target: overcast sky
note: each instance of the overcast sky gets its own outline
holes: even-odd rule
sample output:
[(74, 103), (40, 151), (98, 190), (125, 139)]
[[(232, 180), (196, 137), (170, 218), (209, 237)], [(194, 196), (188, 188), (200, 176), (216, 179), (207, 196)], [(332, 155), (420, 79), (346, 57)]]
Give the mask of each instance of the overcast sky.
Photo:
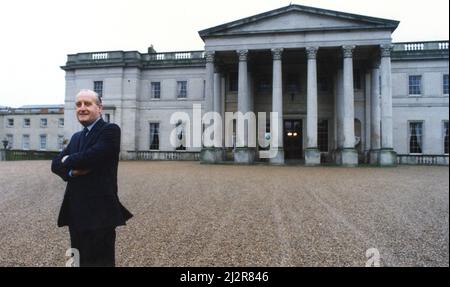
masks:
[(62, 104), (64, 100), (64, 72), (59, 67), (65, 64), (67, 54), (82, 52), (117, 50), (137, 50), (144, 53), (152, 43), (158, 52), (192, 50), (203, 50), (203, 43), (197, 31), (285, 6), (291, 3), (401, 21), (399, 28), (393, 34), (393, 42), (409, 41), (448, 40), (449, 30), (449, 0), (299, 0), (295, 1), (285, 0), (164, 0), (38, 0), (0, 1), (0, 105), (16, 107), (27, 104)]

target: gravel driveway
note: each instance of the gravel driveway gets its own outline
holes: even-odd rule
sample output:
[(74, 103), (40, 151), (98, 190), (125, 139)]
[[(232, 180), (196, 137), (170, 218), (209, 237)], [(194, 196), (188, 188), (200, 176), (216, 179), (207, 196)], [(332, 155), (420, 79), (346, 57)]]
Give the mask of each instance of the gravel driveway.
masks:
[[(449, 167), (437, 167), (359, 168), (353, 169), (333, 167), (264, 166), (203, 165), (193, 162), (121, 162), (119, 166), (119, 195), (122, 202), (136, 216), (124, 227), (118, 227), (117, 248), (117, 266), (365, 266), (368, 248), (378, 248), (381, 266), (449, 266)], [(64, 266), (67, 259), (64, 255), (69, 243), (67, 228), (56, 228), (56, 219), (62, 199), (65, 183), (50, 172), (50, 161), (21, 161), (15, 162), (0, 162), (0, 266)]]

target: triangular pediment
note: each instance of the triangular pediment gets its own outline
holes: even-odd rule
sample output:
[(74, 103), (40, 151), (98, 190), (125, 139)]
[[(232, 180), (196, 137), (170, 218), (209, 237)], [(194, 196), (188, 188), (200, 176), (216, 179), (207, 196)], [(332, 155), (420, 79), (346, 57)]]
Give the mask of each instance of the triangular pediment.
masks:
[(239, 20), (208, 29), (198, 32), (202, 38), (218, 36), (272, 33), (315, 31), (351, 30), (378, 29), (386, 29), (395, 30), (399, 23), (398, 21), (389, 20), (334, 11), (315, 8), (297, 5), (290, 5), (282, 8)]

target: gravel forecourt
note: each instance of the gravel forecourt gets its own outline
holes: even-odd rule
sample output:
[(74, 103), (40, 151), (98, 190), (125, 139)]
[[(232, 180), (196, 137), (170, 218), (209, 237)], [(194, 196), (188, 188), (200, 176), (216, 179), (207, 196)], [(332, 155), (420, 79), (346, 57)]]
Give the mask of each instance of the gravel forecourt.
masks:
[[(349, 168), (336, 167), (203, 165), (196, 162), (123, 162), (119, 164), (119, 196), (122, 202), (134, 215), (127, 226), (117, 228), (116, 259), (118, 266), (363, 266), (367, 263), (366, 251), (371, 248), (379, 250), (381, 266), (449, 266), (449, 167), (402, 166), (395, 168), (375, 168), (371, 167)], [(50, 161), (28, 161), (6, 162), (2, 161), (0, 167), (0, 266), (64, 266), (67, 259), (65, 252), (69, 245), (68, 228), (57, 228), (56, 221), (66, 184), (50, 171)]]

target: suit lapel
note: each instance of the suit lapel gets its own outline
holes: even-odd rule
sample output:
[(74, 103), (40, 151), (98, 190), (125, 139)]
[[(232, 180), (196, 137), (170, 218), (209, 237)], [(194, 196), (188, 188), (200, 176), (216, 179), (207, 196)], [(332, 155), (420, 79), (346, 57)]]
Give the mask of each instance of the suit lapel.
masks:
[(77, 143), (77, 149), (75, 150), (80, 151), (81, 151), (82, 137), (83, 133), (82, 132), (78, 132), (77, 135), (78, 136)]
[(95, 136), (102, 128), (105, 124), (106, 124), (102, 118), (101, 117), (98, 121), (92, 128), (88, 134), (83, 145), (82, 151), (83, 150), (85, 150), (87, 146), (89, 146), (91, 142), (95, 137)]

